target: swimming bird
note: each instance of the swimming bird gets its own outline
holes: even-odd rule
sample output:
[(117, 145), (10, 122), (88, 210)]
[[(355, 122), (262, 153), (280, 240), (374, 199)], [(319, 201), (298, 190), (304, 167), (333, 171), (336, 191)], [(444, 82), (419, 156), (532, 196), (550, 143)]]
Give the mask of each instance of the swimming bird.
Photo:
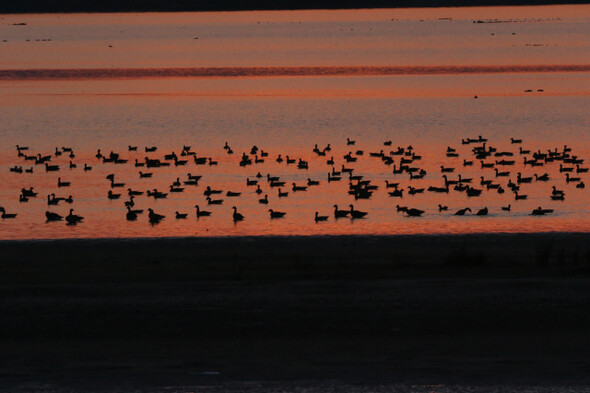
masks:
[(307, 186), (297, 186), (296, 183), (292, 183), (292, 189), (294, 192), (299, 191), (305, 191), (307, 190)]
[(511, 206), (510, 204), (506, 206), (502, 206), (501, 209), (501, 210), (506, 211), (511, 211)]
[(356, 218), (361, 218), (365, 217), (368, 213), (366, 212), (355, 210), (352, 204), (350, 206), (349, 204), (351, 218), (355, 219)]
[(58, 205), (59, 201), (59, 200), (55, 198), (55, 194), (51, 194), (47, 196), (47, 204), (50, 205)]
[(15, 213), (6, 213), (6, 211), (4, 207), (0, 207), (0, 211), (2, 212), (1, 218), (4, 219), (11, 219), (16, 218), (17, 214)]
[(67, 225), (75, 225), (80, 222), (84, 219), (84, 217), (77, 215), (73, 214), (74, 209), (70, 209), (69, 213), (66, 217)]
[(200, 209), (199, 205), (195, 205), (196, 211), (196, 217), (198, 218), (208, 216), (212, 215), (210, 211), (200, 210)]
[(239, 197), (241, 194), (241, 192), (237, 192), (229, 191), (229, 189), (226, 193), (226, 196), (229, 197)]
[(538, 207), (538, 208), (533, 210), (531, 214), (532, 215), (543, 215), (551, 213), (555, 210), (551, 209), (543, 209), (542, 207)]
[(52, 221), (59, 221), (63, 219), (63, 217), (56, 213), (52, 212), (46, 211), (45, 216), (46, 214), (46, 220), (47, 222)]
[(112, 200), (119, 199), (121, 195), (122, 194), (115, 194), (110, 190), (109, 190), (107, 195), (108, 199)]
[(287, 192), (282, 192), (280, 188), (278, 190), (278, 197), (281, 198), (283, 197), (287, 197), (289, 193)]
[(484, 208), (479, 210), (476, 214), (478, 216), (484, 216), (488, 214), (488, 209), (489, 208), (485, 207)]
[(150, 208), (148, 209), (149, 213), (149, 222), (153, 224), (159, 223), (161, 220), (165, 218), (165, 216), (163, 215), (158, 214), (153, 211), (154, 210)]
[(319, 222), (327, 221), (328, 220), (328, 216), (319, 216), (319, 212), (316, 211), (315, 213), (315, 217), (314, 219), (316, 223)]
[(413, 208), (406, 208), (405, 211), (406, 215), (410, 217), (420, 217), (425, 211), (419, 209)]
[(176, 219), (186, 219), (187, 217), (187, 213), (180, 213), (177, 211), (176, 210), (175, 215)]
[(340, 210), (338, 209), (338, 205), (333, 205), (334, 209), (334, 214), (335, 218), (340, 218), (347, 217), (350, 212), (349, 210)]
[(224, 202), (223, 201), (222, 199), (214, 199), (216, 200), (211, 199), (209, 196), (206, 198), (208, 205), (220, 205)]
[(455, 215), (462, 216), (466, 214), (468, 212), (472, 213), (470, 208), (463, 208), (465, 209), (461, 209), (456, 212)]
[(153, 173), (145, 173), (140, 171), (139, 173), (139, 177), (142, 178), (151, 178), (153, 175)]
[(448, 206), (439, 204), (438, 206), (439, 210), (439, 212), (446, 211), (448, 210)]
[(566, 172), (566, 181), (567, 183), (572, 182), (577, 182), (581, 181), (581, 178), (579, 177), (570, 177), (568, 172), (567, 174)]
[(356, 141), (354, 140), (350, 140), (347, 136), (346, 141), (347, 139), (347, 145), (354, 145)]
[(270, 217), (271, 219), (282, 218), (286, 215), (286, 212), (274, 211), (273, 209), (269, 209)]
[(268, 204), (269, 200), (268, 202), (268, 196), (266, 193), (264, 197), (265, 198), (259, 199), (259, 203), (262, 204)]
[(233, 209), (233, 213), (232, 217), (234, 222), (240, 221), (244, 220), (245, 216), (237, 212), (237, 209), (234, 205)]

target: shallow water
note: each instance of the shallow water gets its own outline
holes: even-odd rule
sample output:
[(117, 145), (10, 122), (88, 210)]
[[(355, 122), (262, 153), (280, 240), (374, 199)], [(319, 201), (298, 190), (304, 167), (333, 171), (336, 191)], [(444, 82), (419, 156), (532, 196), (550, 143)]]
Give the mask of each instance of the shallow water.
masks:
[[(95, 237), (126, 237), (327, 234), (401, 234), (428, 233), (590, 231), (588, 191), (566, 182), (557, 162), (539, 168), (524, 167), (518, 146), (534, 151), (570, 147), (574, 155), (587, 160), (590, 156), (589, 65), (590, 6), (553, 6), (543, 7), (395, 10), (85, 15), (2, 15), (0, 30), (0, 173), (5, 173), (0, 191), (0, 204), (18, 217), (0, 222), (0, 239)], [(449, 178), (472, 177), (478, 189), (480, 175), (506, 187), (507, 179), (496, 178), (492, 169), (462, 166), (476, 144), (461, 145), (462, 138), (488, 137), (488, 145), (515, 153), (516, 166), (505, 168), (514, 182), (519, 171), (525, 176), (548, 173), (551, 181), (520, 185), (529, 199), (516, 202), (511, 190), (501, 195), (492, 190), (475, 199), (458, 192), (407, 195), (408, 187), (443, 186), (439, 165), (455, 167)], [(187, 172), (204, 176), (198, 186), (158, 201), (142, 196), (136, 198), (136, 209), (152, 208), (167, 218), (155, 226), (149, 225), (145, 212), (135, 223), (125, 220), (126, 188), (166, 190), (177, 177), (185, 181)], [(152, 179), (140, 179), (133, 161), (181, 151), (187, 144), (200, 156), (212, 157), (219, 165), (156, 168)], [(33, 174), (8, 172), (13, 165), (32, 166), (16, 156), (15, 144), (30, 146), (29, 152), (51, 154), (57, 147), (72, 146), (77, 168), (68, 170), (69, 158), (64, 155), (51, 159), (62, 168), (57, 174), (36, 166)], [(389, 151), (410, 145), (423, 159), (412, 164), (428, 172), (423, 180), (409, 180), (408, 174), (396, 175), (379, 158), (369, 157), (369, 152)], [(327, 183), (327, 173), (333, 168), (325, 163), (333, 155), (336, 170), (344, 164), (380, 187), (369, 200), (356, 200), (347, 193), (348, 181)], [(52, 193), (75, 198), (72, 206), (64, 203), (50, 209), (65, 216), (71, 207), (86, 219), (80, 225), (45, 224), (46, 196)], [(279, 199), (263, 178), (261, 196), (245, 183), (259, 172), (281, 177), (290, 196)], [(243, 192), (239, 198), (224, 198), (222, 206), (207, 206), (203, 192), (206, 187)], [(369, 213), (363, 220), (333, 219), (332, 204), (345, 208), (350, 204)], [(269, 153), (264, 162), (243, 168), (238, 165), (241, 155), (254, 145)], [(103, 153), (118, 152), (130, 162), (124, 165), (103, 164), (94, 157), (99, 147)], [(126, 185), (119, 200), (107, 200), (110, 172)], [(308, 171), (274, 161), (278, 154), (310, 161)], [(454, 217), (454, 211), (469, 206), (474, 212), (486, 206), (491, 213), (485, 217)], [(384, 181), (397, 182), (407, 191), (401, 199), (388, 197)], [(408, 218), (396, 211), (396, 204), (426, 210), (422, 218)], [(34, 186), (40, 197), (19, 204), (19, 189)], [(308, 178), (322, 182), (305, 192), (292, 193), (290, 183), (304, 184)], [(529, 213), (538, 206), (556, 210), (551, 216), (533, 217)], [(406, 71), (380, 73), (355, 66), (402, 68)], [(551, 201), (551, 186), (566, 191), (565, 201)], [(344, 163), (343, 154), (363, 150), (356, 163)], [(313, 145), (333, 147), (324, 158), (312, 153)], [(194, 204), (213, 212), (211, 217), (195, 218)], [(287, 212), (285, 219), (269, 220), (268, 208)], [(247, 219), (234, 225), (231, 206), (236, 206)], [(327, 222), (315, 224), (314, 211), (330, 216)], [(447, 145), (457, 149), (460, 158), (446, 158)], [(57, 188), (57, 176), (73, 184), (68, 188)], [(174, 211), (189, 213), (188, 220), (175, 220)], [(146, 154), (142, 148), (156, 144), (158, 152)], [(235, 152), (229, 156), (222, 147), (226, 140)], [(511, 145), (510, 137), (523, 138), (523, 145)], [(257, 203), (268, 192), (269, 206)], [(449, 206), (449, 212), (438, 212), (438, 203)], [(138, 145), (139, 152), (127, 152), (127, 145)], [(342, 75), (325, 76), (338, 66)], [(94, 168), (88, 173), (80, 169), (86, 162)], [(355, 147), (346, 145), (346, 137), (357, 140)], [(217, 74), (202, 67), (224, 67)], [(320, 67), (313, 74), (299, 67)], [(80, 76), (90, 68), (102, 71)], [(511, 204), (511, 213), (499, 208)], [(246, 67), (259, 67), (255, 74)]]

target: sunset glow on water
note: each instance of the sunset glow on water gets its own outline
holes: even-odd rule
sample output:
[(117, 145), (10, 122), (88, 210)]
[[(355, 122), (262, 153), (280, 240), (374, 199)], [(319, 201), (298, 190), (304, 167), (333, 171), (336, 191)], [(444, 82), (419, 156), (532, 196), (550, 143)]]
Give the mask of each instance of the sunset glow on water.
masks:
[[(501, 232), (590, 231), (589, 188), (576, 188), (577, 182), (567, 182), (558, 165), (574, 168), (570, 175), (587, 182), (587, 173), (576, 173), (575, 164), (557, 161), (536, 167), (522, 165), (532, 154), (519, 154), (519, 148), (546, 153), (569, 146), (586, 169), (590, 164), (590, 72), (590, 6), (401, 10), (89, 15), (3, 15), (0, 30), (0, 156), (0, 205), (18, 217), (0, 221), (0, 239), (195, 236), (386, 234)], [(189, 173), (203, 176), (198, 185), (156, 201), (143, 195), (135, 197), (136, 209), (147, 210), (134, 221), (125, 220), (127, 189), (167, 191), (178, 177), (182, 183)], [(511, 175), (497, 178), (493, 168), (483, 168), (471, 151), (482, 143), (461, 144), (463, 138), (487, 137), (487, 145), (515, 155), (489, 158), (483, 161), (515, 160), (515, 166), (495, 166)], [(382, 151), (399, 167), (401, 157), (388, 153), (411, 145), (420, 158), (409, 165), (426, 170), (425, 178), (411, 181), (408, 173), (394, 174), (392, 166), (369, 154)], [(350, 196), (347, 172), (339, 182), (328, 182), (328, 173), (344, 165), (379, 187), (368, 200)], [(24, 154), (52, 155), (57, 147), (73, 147), (77, 167), (70, 170), (67, 152), (48, 163), (61, 165), (59, 172), (46, 172), (43, 166), (17, 156), (16, 144), (30, 147)], [(444, 187), (440, 166), (456, 168), (447, 178), (473, 178), (473, 187), (484, 190), (478, 198), (450, 189), (448, 193), (428, 192), (428, 186)], [(174, 151), (187, 165), (145, 169), (133, 166), (147, 157), (161, 159)], [(548, 173), (549, 180), (520, 184), (525, 200), (517, 200), (506, 184), (520, 172), (524, 178)], [(71, 208), (86, 219), (80, 224), (67, 227), (64, 222), (45, 223), (45, 210), (66, 216)], [(334, 218), (332, 205), (345, 209), (349, 204), (368, 213), (364, 219)], [(249, 153), (253, 145), (268, 153), (263, 163), (240, 167), (242, 153)], [(180, 156), (184, 144), (199, 156), (219, 162), (214, 166), (194, 164), (191, 156)], [(203, 193), (207, 186), (221, 191), (222, 206), (208, 206)], [(126, 164), (103, 163), (95, 157), (98, 149), (106, 156), (112, 151), (129, 160)], [(266, 175), (279, 176), (289, 196), (283, 198), (266, 182)], [(112, 191), (123, 194), (118, 200), (108, 200), (109, 173), (126, 186)], [(276, 162), (277, 155), (309, 161), (309, 170)], [(454, 216), (455, 211), (469, 207), (474, 213), (487, 206), (488, 216)], [(48, 193), (63, 197), (73, 196), (74, 202), (47, 206)], [(40, 196), (19, 203), (20, 189), (33, 187)], [(503, 195), (480, 185), (480, 176), (503, 186)], [(423, 217), (406, 217), (395, 205), (424, 210)], [(389, 197), (386, 180), (405, 190), (402, 198)], [(158, 225), (148, 224), (147, 208), (167, 217)], [(253, 179), (260, 171), (262, 195), (246, 185), (246, 178)], [(306, 185), (308, 178), (321, 184), (293, 193), (291, 184)], [(541, 217), (531, 216), (531, 211), (540, 206), (555, 212)], [(565, 192), (565, 201), (550, 199), (553, 186)], [(195, 205), (212, 212), (210, 217), (195, 218)], [(320, 157), (312, 151), (316, 143), (321, 150), (330, 143), (332, 150)], [(268, 209), (286, 212), (285, 218), (270, 220)], [(244, 221), (233, 223), (232, 206), (245, 216)], [(11, 173), (10, 167), (33, 168), (33, 173)], [(314, 212), (330, 217), (326, 222), (314, 222)], [(70, 187), (57, 188), (57, 177), (72, 183)], [(409, 186), (426, 189), (423, 193), (408, 195)], [(343, 156), (351, 151), (357, 162), (347, 164)], [(138, 171), (153, 172), (153, 178), (139, 179)], [(447, 147), (455, 148), (460, 157), (447, 157)], [(188, 219), (175, 220), (175, 211), (188, 214)], [(229, 156), (223, 148), (226, 140), (235, 153)], [(226, 197), (226, 191), (242, 192), (240, 197)], [(145, 153), (145, 146), (158, 146), (157, 152)], [(473, 166), (463, 166), (464, 159), (474, 161)], [(522, 139), (522, 144), (512, 144), (510, 138)], [(357, 140), (354, 146), (347, 145), (346, 138)], [(258, 203), (268, 193), (268, 205)], [(128, 151), (128, 145), (138, 146), (138, 151)], [(440, 213), (438, 204), (449, 207)], [(325, 162), (333, 156), (334, 166)], [(93, 167), (85, 173), (84, 163)]]

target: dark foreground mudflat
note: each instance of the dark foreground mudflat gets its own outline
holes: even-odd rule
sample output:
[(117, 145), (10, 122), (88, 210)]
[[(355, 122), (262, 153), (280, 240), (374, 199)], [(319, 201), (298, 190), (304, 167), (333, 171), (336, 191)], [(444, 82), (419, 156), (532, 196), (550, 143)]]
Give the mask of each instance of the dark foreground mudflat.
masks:
[(435, 384), (530, 386), (590, 386), (590, 313), (589, 236), (577, 234), (540, 235), (283, 238), (112, 240), (33, 242), (0, 242), (0, 391), (162, 391), (169, 387), (207, 387), (218, 392), (237, 385), (235, 391), (290, 386), (318, 387), (325, 386), (404, 386)]

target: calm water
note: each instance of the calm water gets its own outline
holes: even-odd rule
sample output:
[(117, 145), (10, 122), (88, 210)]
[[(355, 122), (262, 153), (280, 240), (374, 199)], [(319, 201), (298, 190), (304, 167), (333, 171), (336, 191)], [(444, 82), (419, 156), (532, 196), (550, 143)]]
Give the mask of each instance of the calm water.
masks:
[[(456, 9), (85, 15), (13, 15), (0, 17), (0, 156), (0, 204), (18, 217), (0, 221), (0, 239), (95, 237), (194, 236), (321, 234), (364, 234), (573, 231), (590, 231), (589, 190), (566, 182), (557, 162), (540, 167), (525, 166), (517, 148), (543, 152), (568, 145), (574, 154), (590, 163), (590, 6), (460, 8)], [(182, 182), (188, 172), (204, 176), (198, 184), (159, 201), (142, 195), (135, 199), (137, 209), (151, 208), (167, 217), (159, 225), (149, 225), (146, 212), (133, 223), (125, 219), (126, 188), (167, 190), (178, 176)], [(504, 195), (487, 189), (476, 199), (456, 191), (407, 195), (408, 187), (443, 186), (440, 165), (455, 167), (448, 179), (471, 178), (478, 189), (480, 176), (503, 185)], [(462, 138), (488, 137), (488, 146), (515, 153), (513, 157), (492, 157), (485, 161), (516, 160), (516, 166), (498, 167), (512, 174), (507, 178), (496, 178), (493, 169), (482, 169), (477, 159), (472, 167), (463, 167), (463, 159), (473, 160), (472, 145), (461, 145)], [(219, 162), (217, 166), (195, 165), (190, 156), (186, 167), (152, 168), (153, 178), (140, 180), (134, 159), (161, 158), (174, 151), (178, 156), (185, 144), (198, 154)], [(393, 150), (411, 145), (422, 159), (411, 164), (428, 172), (422, 180), (410, 180), (408, 174), (398, 174), (368, 153)], [(326, 182), (332, 167), (325, 162), (333, 155), (337, 171), (343, 164), (380, 187), (369, 200), (356, 200), (349, 194), (346, 173), (341, 182)], [(15, 144), (30, 146), (26, 153), (52, 154), (56, 147), (73, 147), (77, 168), (69, 169), (67, 153), (50, 161), (62, 168), (52, 173), (17, 156)], [(259, 172), (281, 177), (290, 196), (278, 199), (276, 190), (260, 179), (261, 196), (245, 183)], [(517, 201), (506, 185), (520, 171), (525, 176), (548, 173), (551, 180), (520, 185), (528, 199)], [(66, 216), (70, 208), (86, 218), (82, 224), (44, 223), (46, 209)], [(350, 203), (369, 214), (363, 220), (333, 219), (333, 203), (345, 209)], [(243, 167), (238, 165), (242, 152), (249, 152), (254, 144), (269, 154), (264, 163)], [(117, 152), (130, 163), (122, 165), (104, 164), (94, 156), (99, 147), (103, 153)], [(114, 191), (123, 194), (119, 200), (108, 200), (109, 181), (104, 178), (112, 173), (127, 186)], [(203, 192), (207, 186), (223, 190), (221, 206), (208, 206)], [(279, 154), (309, 161), (308, 171), (274, 161)], [(395, 210), (396, 204), (426, 210), (422, 218), (409, 218)], [(73, 195), (74, 203), (47, 207), (46, 196), (52, 193), (65, 197)], [(487, 206), (490, 215), (456, 217), (452, 213), (467, 206), (476, 211)], [(385, 181), (398, 182), (405, 191), (402, 199), (388, 196)], [(19, 189), (34, 186), (40, 197), (19, 204)], [(322, 182), (304, 192), (292, 192), (291, 183), (305, 185), (308, 178)], [(529, 213), (538, 206), (556, 211), (551, 215), (533, 218)], [(8, 172), (13, 165), (34, 166), (34, 172), (20, 174)], [(551, 201), (552, 185), (566, 192), (565, 201)], [(345, 163), (343, 154), (364, 150), (356, 163)], [(231, 206), (236, 206), (247, 219), (234, 225)], [(333, 147), (324, 158), (313, 153), (313, 145)], [(270, 220), (268, 208), (288, 213), (284, 219)], [(195, 203), (213, 214), (196, 220)], [(314, 211), (330, 216), (327, 222), (314, 223)], [(445, 157), (448, 145), (457, 149), (459, 158)], [(70, 188), (57, 188), (57, 177), (72, 183)], [(224, 196), (227, 190), (243, 192), (237, 199)], [(176, 211), (190, 214), (186, 220), (175, 220)], [(158, 146), (156, 153), (144, 153), (144, 146)], [(235, 152), (229, 156), (223, 148), (226, 140)], [(523, 139), (522, 145), (510, 144), (510, 137)], [(127, 152), (127, 145), (139, 146), (138, 152)], [(448, 206), (449, 212), (439, 212), (438, 203)], [(347, 146), (346, 137), (356, 140), (356, 146)], [(268, 193), (269, 205), (257, 202)], [(590, 178), (574, 169), (573, 177)], [(84, 162), (94, 168), (84, 173)], [(511, 212), (500, 210), (511, 203)]]

